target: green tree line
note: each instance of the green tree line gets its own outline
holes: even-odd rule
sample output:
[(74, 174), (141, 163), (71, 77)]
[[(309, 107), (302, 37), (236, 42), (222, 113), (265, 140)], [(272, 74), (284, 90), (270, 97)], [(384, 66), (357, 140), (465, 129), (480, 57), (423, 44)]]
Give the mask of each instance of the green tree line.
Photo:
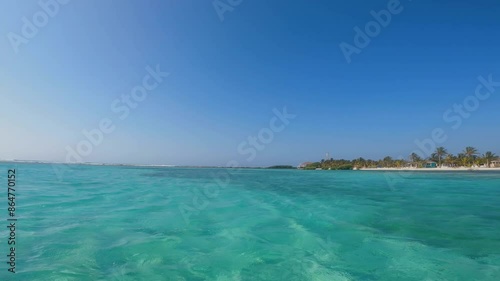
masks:
[(324, 159), (319, 162), (314, 162), (303, 168), (309, 170), (314, 169), (339, 170), (349, 170), (355, 168), (375, 168), (379, 167), (390, 168), (416, 167), (420, 168), (425, 167), (426, 163), (431, 161), (437, 163), (438, 167), (444, 166), (453, 167), (463, 167), (482, 166), (491, 167), (492, 161), (498, 160), (498, 156), (494, 153), (490, 151), (480, 154), (476, 148), (468, 146), (462, 151), (455, 155), (449, 152), (443, 147), (438, 147), (430, 157), (423, 158), (416, 153), (412, 153), (407, 159), (393, 159), (392, 157), (388, 156), (378, 160), (359, 158), (353, 160), (337, 159)]

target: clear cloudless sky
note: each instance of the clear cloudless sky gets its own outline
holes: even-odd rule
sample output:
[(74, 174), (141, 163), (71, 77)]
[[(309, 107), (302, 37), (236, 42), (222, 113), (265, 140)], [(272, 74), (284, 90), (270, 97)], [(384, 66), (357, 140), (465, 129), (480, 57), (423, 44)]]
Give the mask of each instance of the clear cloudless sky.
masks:
[[(26, 159), (64, 161), (67, 146), (74, 146), (83, 139), (82, 130), (96, 128), (103, 117), (112, 119), (117, 128), (83, 160), (90, 162), (198, 165), (224, 165), (230, 160), (236, 160), (244, 166), (288, 164), (320, 160), (328, 151), (333, 158), (375, 158), (404, 156), (416, 149), (415, 140), (429, 138), (434, 128), (443, 128), (449, 139), (442, 145), (455, 154), (468, 145), (500, 154), (500, 87), (455, 130), (443, 118), (443, 113), (474, 93), (480, 75), (500, 82), (500, 2), (495, 0), (456, 1), (402, 0), (403, 12), (393, 16), (390, 23), (348, 64), (338, 45), (342, 42), (353, 44), (355, 26), (363, 27), (373, 18), (369, 11), (386, 9), (388, 0), (350, 1), (346, 0), (288, 1), (244, 0), (220, 20), (211, 1), (186, 0), (142, 1), (73, 1), (61, 6), (57, 14), (15, 53), (7, 36), (11, 32), (22, 35), (23, 16), (32, 21), (33, 15), (41, 9), (37, 1), (16, 1), (0, 0), (0, 159)], [(141, 83), (149, 64), (171, 74), (123, 121), (110, 109), (112, 102)], [(250, 161), (238, 153), (238, 145), (268, 126), (275, 108), (284, 108), (297, 117)]]

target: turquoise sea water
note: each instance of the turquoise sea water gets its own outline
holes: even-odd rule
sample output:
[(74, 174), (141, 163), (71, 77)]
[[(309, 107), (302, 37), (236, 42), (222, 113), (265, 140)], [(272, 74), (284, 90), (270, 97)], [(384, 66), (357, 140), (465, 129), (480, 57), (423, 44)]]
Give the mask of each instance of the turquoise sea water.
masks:
[[(322, 280), (334, 281), (361, 280), (417, 280), (421, 281), (456, 280), (500, 280), (500, 173), (423, 173), (405, 174), (404, 178), (394, 173), (350, 171), (299, 171), (156, 168), (97, 166), (72, 166), (61, 174), (62, 166), (56, 166), (59, 177), (54, 173), (53, 165), (1, 163), (0, 168), (0, 188), (7, 190), (7, 168), (17, 168), (17, 262), (15, 275), (6, 271), (7, 233), (5, 225), (0, 228), (0, 280)], [(0, 193), (0, 224), (7, 225), (7, 206), (6, 191)]]

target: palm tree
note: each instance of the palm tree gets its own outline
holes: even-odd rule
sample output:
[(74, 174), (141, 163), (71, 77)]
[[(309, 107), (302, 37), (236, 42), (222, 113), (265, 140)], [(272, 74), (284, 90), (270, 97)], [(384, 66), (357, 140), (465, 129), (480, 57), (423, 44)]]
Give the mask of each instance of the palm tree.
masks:
[(468, 146), (470, 147), (466, 147), (463, 153), (468, 157), (472, 157), (478, 154), (478, 152), (476, 148), (472, 147)]
[(457, 156), (456, 158), (453, 154), (447, 154), (445, 160), (444, 158), (444, 163), (451, 167), (455, 166), (457, 160)]
[(394, 162), (395, 161), (391, 158), (393, 157), (387, 156), (382, 160), (384, 166), (387, 167), (392, 167)]
[(472, 147), (468, 146), (470, 147), (466, 147), (463, 153), (467, 159), (467, 163), (472, 163), (475, 157), (477, 156), (478, 152), (476, 148)]
[(416, 153), (412, 153), (409, 158), (412, 163), (412, 166), (414, 162), (415, 163), (417, 168), (418, 166), (422, 161), (422, 158)]
[(442, 157), (443, 157), (448, 154), (447, 150), (443, 147), (438, 147), (437, 149), (436, 147), (435, 155), (437, 156), (438, 160), (438, 165), (441, 166), (441, 161)]
[(459, 154), (458, 155), (458, 159), (457, 159), (459, 164), (462, 166), (468, 166), (468, 161), (469, 163), (467, 156), (465, 154), (461, 153)]
[(489, 169), (490, 165), (490, 162), (494, 160), (497, 156), (493, 153), (490, 151), (486, 152), (483, 156), (483, 159), (487, 162), (487, 166)]
[(411, 154), (410, 157), (409, 157), (412, 162), (417, 162), (415, 161), (421, 160), (420, 156), (416, 153), (415, 152)]
[(364, 166), (366, 169), (367, 163), (367, 162), (364, 158), (360, 157), (360, 158), (354, 160), (353, 163), (354, 161), (354, 166), (359, 168), (363, 168)]

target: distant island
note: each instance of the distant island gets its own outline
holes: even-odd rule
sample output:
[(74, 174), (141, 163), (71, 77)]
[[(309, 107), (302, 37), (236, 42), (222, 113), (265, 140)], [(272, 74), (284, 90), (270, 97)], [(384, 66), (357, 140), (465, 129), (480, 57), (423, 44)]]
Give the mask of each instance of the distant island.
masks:
[[(273, 169), (294, 170), (298, 169), (303, 170), (404, 170), (416, 170), (423, 169), (427, 170), (435, 168), (435, 170), (500, 170), (500, 159), (495, 153), (488, 151), (482, 154), (475, 148), (469, 146), (456, 155), (450, 153), (443, 147), (438, 147), (430, 157), (423, 158), (416, 153), (410, 154), (407, 159), (393, 159), (390, 155), (378, 160), (366, 159), (361, 157), (353, 160), (339, 159), (323, 159), (318, 162), (304, 162), (297, 167), (290, 165), (275, 165), (267, 167), (233, 167), (240, 169)], [(34, 164), (52, 164), (75, 165), (110, 166), (124, 166), (168, 168), (228, 168), (223, 166), (199, 166), (165, 165), (128, 164), (110, 163), (95, 163), (91, 162), (77, 163), (52, 162), (36, 160), (4, 160), (0, 159), (0, 162), (8, 162)]]
[(290, 165), (274, 165), (276, 166), (267, 167), (267, 169), (296, 169), (298, 168)]
[(388, 170), (401, 169), (427, 169), (438, 168), (442, 170), (485, 169), (500, 168), (500, 159), (495, 153), (488, 151), (481, 155), (476, 148), (469, 146), (456, 155), (450, 153), (443, 147), (438, 147), (430, 157), (424, 158), (414, 152), (406, 159), (394, 159), (388, 156), (378, 160), (359, 158), (353, 160), (337, 159), (323, 159), (318, 162), (306, 162), (299, 165), (298, 169), (309, 170), (367, 170), (384, 169)]

